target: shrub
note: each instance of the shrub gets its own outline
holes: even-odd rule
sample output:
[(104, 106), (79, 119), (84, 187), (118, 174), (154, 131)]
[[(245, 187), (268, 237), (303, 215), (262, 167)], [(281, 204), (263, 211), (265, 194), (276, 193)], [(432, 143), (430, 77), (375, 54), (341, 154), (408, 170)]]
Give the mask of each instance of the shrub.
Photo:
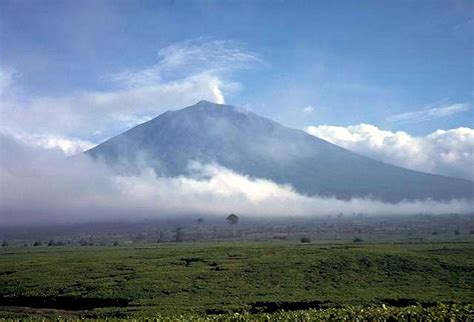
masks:
[(311, 241), (309, 237), (302, 237), (301, 239), (301, 243), (310, 243)]
[(353, 242), (358, 243), (363, 242), (362, 238), (358, 237), (354, 237), (353, 240)]
[(89, 243), (84, 239), (80, 239), (82, 240), (79, 240), (79, 245), (82, 246), (88, 246)]

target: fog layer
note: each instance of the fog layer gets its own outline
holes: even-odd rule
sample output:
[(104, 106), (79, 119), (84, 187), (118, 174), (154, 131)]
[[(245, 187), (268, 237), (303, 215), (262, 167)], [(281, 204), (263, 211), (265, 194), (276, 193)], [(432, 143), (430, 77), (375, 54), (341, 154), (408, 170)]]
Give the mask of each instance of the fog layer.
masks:
[(48, 150), (30, 146), (4, 134), (0, 134), (0, 225), (38, 225), (58, 223), (73, 223), (110, 220), (162, 218), (180, 216), (213, 215), (224, 215), (230, 212), (248, 216), (320, 216), (339, 213), (361, 213), (375, 215), (431, 213), (469, 213), (473, 211), (473, 200), (454, 200), (447, 202), (436, 202), (428, 200), (390, 204), (368, 199), (353, 199), (346, 201), (329, 198), (310, 197), (299, 194), (290, 186), (276, 184), (271, 181), (244, 176), (215, 164), (189, 163), (190, 175), (170, 178), (156, 176), (155, 171), (149, 168), (144, 168), (136, 175), (118, 175), (101, 163), (90, 159), (82, 155), (69, 158), (58, 150)]

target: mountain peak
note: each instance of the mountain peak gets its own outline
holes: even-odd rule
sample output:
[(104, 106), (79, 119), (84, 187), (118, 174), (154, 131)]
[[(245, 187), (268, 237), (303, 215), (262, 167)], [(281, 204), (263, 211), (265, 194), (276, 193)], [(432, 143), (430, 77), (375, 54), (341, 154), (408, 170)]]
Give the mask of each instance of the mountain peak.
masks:
[(204, 106), (221, 107), (225, 105), (226, 104), (221, 104), (205, 100), (200, 100), (199, 102), (192, 106)]
[(227, 104), (223, 104), (217, 103), (210, 101), (204, 100), (200, 100), (200, 101), (193, 105), (186, 108), (181, 109), (186, 110), (198, 108), (198, 109), (212, 111), (215, 109), (222, 111), (224, 107), (225, 108), (227, 112), (235, 112), (241, 114), (254, 114), (252, 111), (246, 108)]

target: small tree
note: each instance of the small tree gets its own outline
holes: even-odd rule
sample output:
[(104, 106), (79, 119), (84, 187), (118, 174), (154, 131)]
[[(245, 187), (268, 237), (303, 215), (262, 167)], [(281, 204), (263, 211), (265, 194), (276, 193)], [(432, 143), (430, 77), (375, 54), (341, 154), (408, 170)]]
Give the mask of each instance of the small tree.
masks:
[(2, 246), (3, 247), (7, 247), (9, 245), (7, 241), (3, 241)]
[(358, 237), (354, 237), (353, 240), (353, 242), (358, 243), (363, 242), (362, 238)]
[(310, 243), (311, 241), (309, 237), (302, 237), (301, 239), (301, 243)]
[(178, 226), (175, 227), (174, 232), (174, 241), (177, 242), (182, 242), (184, 239), (184, 232), (182, 227), (178, 225)]
[(198, 218), (197, 221), (197, 239), (200, 240), (201, 240), (202, 236), (202, 227), (204, 223), (204, 219), (202, 218)]
[(35, 241), (33, 245), (34, 246), (41, 246), (42, 244), (42, 242), (40, 241)]
[(162, 231), (160, 231), (158, 235), (157, 242), (157, 243), (161, 243), (164, 242), (164, 232)]
[(52, 240), (51, 239), (48, 243), (48, 246), (55, 246), (55, 242)]
[(213, 239), (217, 239), (218, 235), (218, 230), (217, 226), (213, 226), (212, 231), (212, 237)]
[(230, 214), (226, 219), (230, 225), (232, 229), (233, 238), (235, 241), (235, 227), (238, 223), (239, 222), (239, 218), (238, 216), (234, 214)]

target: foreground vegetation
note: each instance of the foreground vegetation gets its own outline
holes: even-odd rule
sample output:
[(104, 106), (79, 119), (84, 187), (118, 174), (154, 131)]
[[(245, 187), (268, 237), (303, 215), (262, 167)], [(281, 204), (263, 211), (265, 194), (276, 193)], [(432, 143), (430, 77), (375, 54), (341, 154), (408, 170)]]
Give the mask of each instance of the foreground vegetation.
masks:
[[(323, 321), (360, 320), (382, 321), (389, 320), (407, 321), (416, 320), (443, 321), (469, 321), (473, 319), (474, 311), (474, 306), (470, 305), (444, 304), (440, 304), (434, 307), (426, 308), (419, 306), (397, 307), (384, 306), (371, 306), (367, 307), (359, 306), (349, 306), (317, 310), (313, 309), (286, 312), (282, 311), (274, 313), (242, 314), (238, 313), (222, 315), (208, 316), (197, 316), (183, 315), (174, 317), (177, 320), (193, 320), (216, 321), (220, 320), (237, 321)], [(167, 316), (159, 316), (155, 319), (162, 319), (166, 320)]]
[(436, 316), (441, 319), (454, 317), (463, 321), (467, 317), (473, 318), (474, 244), (470, 239), (462, 243), (376, 244), (353, 243), (349, 244), (304, 244), (285, 242), (261, 243), (191, 243), (105, 247), (91, 246), (87, 247), (75, 246), (3, 247), (0, 251), (0, 317), (11, 318), (26, 316), (51, 317), (61, 316), (94, 318), (115, 317), (160, 317), (222, 319), (340, 319), (354, 315), (364, 318), (403, 318), (421, 316)]
[[(419, 320), (428, 321), (472, 321), (474, 317), (474, 305), (446, 304), (439, 304), (433, 307), (425, 308), (419, 305), (415, 306), (402, 307), (378, 306), (347, 306), (324, 309), (313, 309), (293, 311), (282, 311), (271, 313), (237, 313), (210, 315), (199, 315), (190, 313), (182, 314), (156, 314), (153, 316), (147, 316), (146, 319), (151, 319), (159, 321), (270, 321), (339, 321), (343, 320), (374, 321), (415, 321)], [(12, 308), (12, 311), (4, 312), (3, 317), (7, 319), (17, 319), (20, 317), (33, 318), (40, 313), (40, 311), (30, 310), (30, 312), (26, 311), (16, 311), (18, 308)], [(62, 319), (76, 318), (64, 312), (41, 310), (41, 318)]]

